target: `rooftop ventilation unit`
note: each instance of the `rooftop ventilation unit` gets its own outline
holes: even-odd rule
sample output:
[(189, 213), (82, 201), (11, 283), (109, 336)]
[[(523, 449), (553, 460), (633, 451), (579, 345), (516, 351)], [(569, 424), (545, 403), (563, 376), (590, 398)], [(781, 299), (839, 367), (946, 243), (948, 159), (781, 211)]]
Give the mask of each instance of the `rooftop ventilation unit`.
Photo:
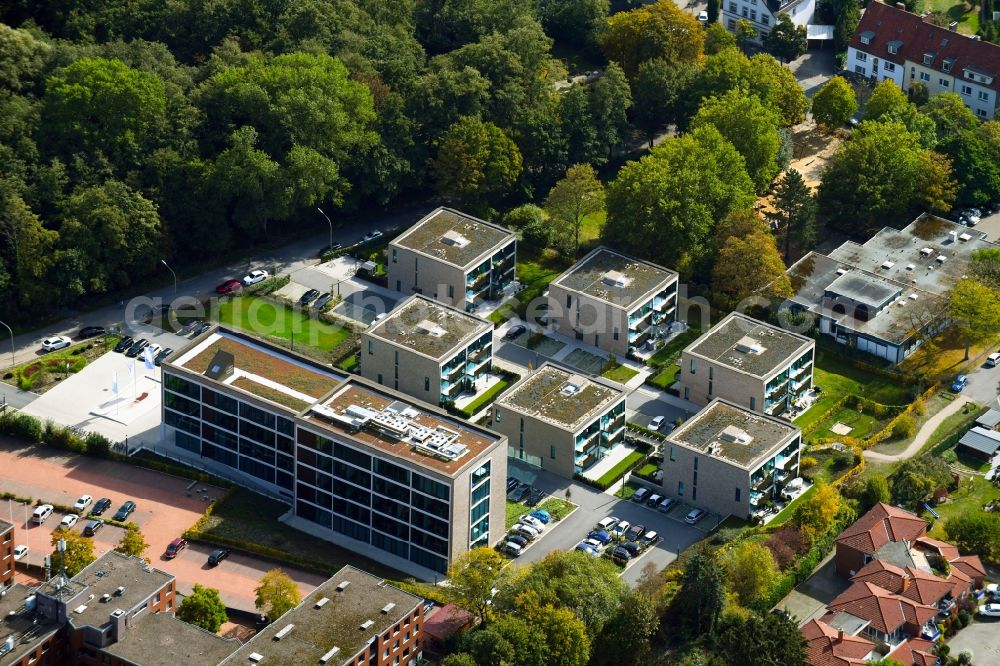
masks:
[(759, 341), (752, 337), (748, 336), (744, 336), (736, 342), (735, 349), (742, 353), (747, 353), (758, 354), (762, 353), (765, 349)]
[(917, 300), (918, 298), (918, 294), (916, 293), (913, 293), (909, 294), (908, 298), (912, 300)]
[(86, 604), (82, 604), (74, 608), (74, 612), (78, 614), (82, 614), (87, 608)]
[(618, 271), (608, 271), (603, 275), (602, 280), (607, 286), (617, 287), (622, 288), (628, 286), (630, 280), (622, 273)]
[(935, 260), (939, 263), (943, 263), (945, 262), (947, 257), (944, 255), (938, 255)]
[(102, 603), (106, 603), (111, 600), (111, 595), (106, 593), (101, 596), (101, 601)]
[(273, 640), (279, 641), (289, 634), (295, 626), (294, 624), (288, 624), (280, 630), (274, 635)]
[(340, 648), (335, 646), (330, 649), (330, 650), (320, 657), (320, 663), (325, 664), (331, 660), (335, 656), (340, 652)]
[(888, 261), (884, 261), (881, 265), (881, 268), (885, 269), (889, 269), (893, 267), (894, 266), (894, 262), (890, 261), (886, 260)]
[(121, 617), (125, 615), (125, 611), (121, 609), (116, 609), (111, 613), (111, 617), (116, 619)]
[(749, 444), (754, 438), (743, 430), (733, 425), (729, 425), (724, 428), (720, 434), (720, 439), (728, 442), (741, 444), (744, 445)]
[(264, 656), (258, 653), (254, 652), (249, 655), (249, 659), (252, 663), (256, 664), (263, 660)]
[(442, 236), (441, 241), (445, 244), (460, 248), (466, 247), (470, 242), (470, 240), (458, 232), (453, 230), (450, 230)]
[(326, 605), (330, 600), (328, 597), (323, 597), (316, 601), (315, 608), (319, 609)]
[(911, 271), (915, 269), (915, 265), (911, 263), (906, 265), (906, 270)]
[(114, 593), (115, 596), (121, 596), (124, 594), (125, 588), (124, 586), (121, 586), (117, 587)]
[(374, 621), (372, 620), (366, 620), (366, 621), (362, 623), (359, 627), (360, 630), (366, 630), (370, 628), (374, 625)]
[(925, 257), (929, 256), (934, 253), (932, 248), (925, 247), (920, 250), (920, 252), (921, 256)]
[(425, 319), (417, 323), (416, 328), (417, 332), (439, 338), (445, 335), (446, 330), (434, 322)]
[(561, 394), (567, 396), (576, 394), (580, 390), (580, 386), (576, 384), (570, 383), (566, 383), (561, 390)]
[(959, 235), (959, 240), (965, 242), (969, 241), (972, 237), (971, 235), (966, 233), (961, 233), (963, 234)]
[(949, 241), (953, 243), (956, 242), (958, 236), (957, 231), (949, 231), (948, 234)]
[(338, 592), (343, 592), (350, 585), (350, 581), (342, 581), (342, 582), (338, 584), (336, 588)]
[(845, 268), (841, 267), (836, 270), (836, 274), (839, 275), (843, 275), (847, 273), (849, 271)]
[(385, 605), (381, 610), (382, 614), (387, 614), (392, 611), (396, 604), (391, 602)]

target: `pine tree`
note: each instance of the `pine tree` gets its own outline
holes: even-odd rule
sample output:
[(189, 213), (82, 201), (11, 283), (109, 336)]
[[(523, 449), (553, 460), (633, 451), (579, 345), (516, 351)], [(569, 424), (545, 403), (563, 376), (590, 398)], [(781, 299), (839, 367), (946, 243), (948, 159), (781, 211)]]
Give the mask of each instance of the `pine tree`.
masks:
[(806, 251), (816, 240), (815, 220), (817, 209), (816, 201), (811, 190), (797, 170), (789, 169), (781, 178), (776, 186), (775, 199), (775, 212), (768, 215), (769, 219), (784, 231), (784, 263), (789, 264), (792, 244), (800, 251)]

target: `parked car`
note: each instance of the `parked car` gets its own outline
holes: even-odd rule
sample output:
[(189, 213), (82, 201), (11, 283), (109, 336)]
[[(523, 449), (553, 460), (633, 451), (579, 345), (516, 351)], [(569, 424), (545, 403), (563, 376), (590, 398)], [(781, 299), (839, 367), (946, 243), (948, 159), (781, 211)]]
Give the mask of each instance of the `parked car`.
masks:
[(201, 322), (198, 326), (193, 329), (194, 337), (199, 336), (204, 333), (212, 327), (212, 322)]
[(124, 353), (130, 348), (134, 341), (134, 338), (130, 336), (126, 336), (122, 338), (114, 348), (114, 352)]
[(145, 359), (147, 354), (151, 354), (155, 363), (155, 358), (162, 350), (162, 346), (157, 343), (152, 343), (142, 350), (142, 354)]
[(335, 252), (343, 248), (342, 244), (338, 242), (334, 242), (334, 243), (327, 245), (320, 249), (319, 254), (320, 257), (330, 252)]
[(364, 235), (361, 242), (369, 242), (373, 240), (382, 236), (383, 232), (377, 229), (369, 232)]
[(504, 545), (504, 552), (513, 557), (519, 557), (522, 552), (523, 552), (523, 548), (518, 544), (511, 541), (507, 541)]
[(215, 566), (219, 564), (231, 554), (231, 550), (227, 548), (220, 548), (213, 551), (208, 557), (207, 563), (212, 566)]
[(135, 357), (150, 343), (145, 339), (139, 339), (134, 342), (128, 349), (125, 353), (127, 357)]
[(508, 492), (512, 491), (519, 483), (516, 477), (507, 477), (506, 487)]
[(630, 552), (622, 546), (620, 546), (615, 548), (612, 554), (612, 560), (618, 564), (624, 566), (630, 560), (632, 556)]
[(522, 548), (526, 547), (529, 543), (528, 539), (518, 534), (508, 534), (506, 538), (508, 542), (512, 542), (517, 544)]
[(617, 517), (612, 516), (608, 516), (597, 523), (596, 528), (601, 530), (610, 531), (618, 524), (619, 520)]
[(594, 530), (588, 533), (588, 538), (597, 542), (602, 545), (606, 545), (612, 542), (612, 536), (605, 530)]
[(620, 548), (624, 549), (629, 553), (632, 558), (636, 557), (640, 554), (642, 550), (639, 544), (633, 541), (630, 541), (625, 543), (621, 544)]
[(530, 485), (522, 482), (511, 491), (507, 496), (508, 500), (515, 502), (519, 502), (523, 500), (530, 490)]
[(653, 530), (650, 530), (643, 534), (639, 541), (641, 546), (646, 547), (655, 543), (659, 538), (657, 532)]
[(256, 269), (249, 272), (242, 280), (244, 285), (248, 286), (262, 282), (268, 278), (269, 274), (266, 270)]
[(94, 536), (103, 526), (105, 522), (101, 519), (93, 519), (87, 523), (83, 531), (83, 536)]
[(525, 325), (518, 324), (518, 325), (511, 326), (503, 336), (505, 340), (511, 340), (515, 339), (523, 334), (528, 331)]
[(591, 545), (590, 545), (585, 541), (576, 544), (575, 550), (583, 552), (593, 557), (599, 557), (600, 554), (598, 550)]
[(546, 493), (542, 490), (538, 488), (531, 488), (529, 495), (525, 502), (527, 506), (536, 506), (542, 499)]
[(707, 24), (709, 19), (707, 10), (703, 10), (698, 13), (697, 20), (703, 24)]
[(659, 505), (660, 501), (663, 499), (661, 495), (657, 494), (652, 494), (646, 502), (647, 506), (655, 508)]
[(512, 529), (512, 531), (530, 540), (538, 538), (539, 532), (530, 526), (522, 523), (517, 523)]
[(622, 520), (617, 523), (610, 533), (614, 538), (621, 538), (629, 528), (631, 526), (628, 520)]
[(84, 494), (73, 504), (73, 509), (81, 512), (87, 508), (93, 501), (92, 496)]
[(989, 355), (986, 360), (985, 364), (987, 368), (992, 368), (997, 366), (1000, 362), (1000, 352), (994, 352)]
[(530, 512), (529, 515), (535, 518), (543, 523), (547, 525), (552, 519), (551, 514), (547, 510), (541, 509), (535, 509)]
[(965, 375), (958, 375), (951, 386), (951, 391), (956, 393), (960, 392), (967, 386), (968, 382), (968, 377)]
[(642, 537), (645, 532), (644, 526), (637, 524), (629, 529), (624, 535), (625, 541), (637, 541)]
[(54, 337), (45, 338), (42, 342), (42, 350), (46, 352), (55, 351), (70, 346), (72, 343), (69, 337), (63, 336), (52, 336)]
[(309, 289), (300, 297), (299, 301), (299, 305), (304, 306), (308, 305), (310, 302), (320, 295), (319, 291), (315, 289)]
[(154, 366), (159, 366), (173, 353), (174, 349), (169, 347), (163, 349), (155, 356), (154, 361)]
[(120, 522), (126, 521), (131, 514), (135, 511), (136, 505), (134, 501), (129, 500), (124, 503), (114, 515), (113, 520)]
[(72, 528), (78, 522), (79, 516), (75, 514), (66, 514), (60, 522), (59, 528), (67, 530)]
[(666, 417), (662, 415), (655, 416), (650, 422), (648, 426), (650, 430), (658, 431), (665, 421)]
[(164, 559), (172, 559), (178, 555), (180, 551), (184, 549), (188, 545), (185, 539), (179, 537), (172, 540), (167, 546), (163, 555)]
[(320, 310), (326, 306), (332, 299), (332, 294), (329, 292), (325, 292), (317, 298), (314, 302), (312, 307), (315, 309)]
[(666, 513), (670, 511), (676, 503), (676, 500), (672, 498), (664, 498), (658, 506), (659, 511)]
[(632, 497), (632, 501), (639, 503), (642, 503), (649, 496), (650, 492), (648, 488), (642, 487), (636, 491)]
[(103, 335), (107, 332), (105, 327), (101, 326), (88, 326), (80, 329), (78, 333), (78, 338), (85, 339)]
[(105, 497), (98, 500), (91, 511), (92, 515), (101, 515), (110, 507), (112, 503), (111, 499)]
[(22, 544), (15, 547), (13, 554), (15, 561), (19, 561), (23, 559), (27, 554), (29, 550), (28, 546)]
[(220, 295), (232, 293), (238, 291), (242, 288), (243, 284), (241, 281), (234, 279), (229, 279), (219, 285), (215, 288), (215, 292)]
[(528, 514), (520, 516), (518, 520), (520, 523), (528, 525), (540, 533), (544, 531), (545, 525), (542, 521)]
[(44, 504), (39, 506), (33, 511), (32, 518), (32, 522), (39, 525), (45, 522), (52, 513), (54, 509), (53, 505)]
[(706, 515), (706, 510), (698, 508), (694, 508), (686, 515), (685, 520), (686, 523), (693, 525), (697, 523)]
[(987, 603), (979, 606), (978, 612), (980, 616), (995, 617), (1000, 617), (1000, 603)]

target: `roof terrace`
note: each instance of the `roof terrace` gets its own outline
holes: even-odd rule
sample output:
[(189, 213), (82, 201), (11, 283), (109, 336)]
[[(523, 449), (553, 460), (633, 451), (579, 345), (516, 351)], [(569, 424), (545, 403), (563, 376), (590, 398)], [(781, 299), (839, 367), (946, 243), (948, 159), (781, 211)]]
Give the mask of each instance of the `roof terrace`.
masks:
[(449, 208), (441, 207), (431, 212), (391, 242), (463, 269), (467, 267), (485, 254), (499, 249), (516, 238), (512, 232), (504, 228)]
[(649, 262), (633, 258), (602, 246), (595, 249), (551, 283), (568, 290), (579, 292), (619, 307), (627, 309), (666, 286), (670, 282), (677, 279), (677, 273)]
[(387, 316), (367, 330), (365, 334), (412, 350), (438, 360), (443, 359), (493, 328), (493, 324), (481, 318), (430, 299), (421, 295), (414, 295), (400, 303)]
[(575, 431), (625, 397), (626, 392), (618, 385), (606, 380), (585, 377), (550, 363), (545, 363), (533, 373), (527, 375), (498, 400), (496, 404), (546, 421), (566, 430)]
[(787, 364), (796, 360), (815, 343), (806, 337), (737, 313), (733, 312), (701, 336), (685, 349), (685, 353), (690, 353), (764, 379)]

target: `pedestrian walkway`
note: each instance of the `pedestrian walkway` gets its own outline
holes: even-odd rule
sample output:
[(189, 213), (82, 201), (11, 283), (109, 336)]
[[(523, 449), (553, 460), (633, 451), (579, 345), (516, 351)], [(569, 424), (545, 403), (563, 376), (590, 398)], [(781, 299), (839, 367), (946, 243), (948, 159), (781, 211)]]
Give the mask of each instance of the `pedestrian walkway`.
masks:
[(965, 403), (972, 403), (964, 398), (956, 398), (952, 403), (927, 420), (917, 433), (910, 445), (902, 452), (895, 454), (884, 454), (873, 451), (865, 451), (864, 455), (869, 461), (878, 462), (897, 462), (911, 457), (919, 451), (927, 442), (941, 423), (964, 407)]

